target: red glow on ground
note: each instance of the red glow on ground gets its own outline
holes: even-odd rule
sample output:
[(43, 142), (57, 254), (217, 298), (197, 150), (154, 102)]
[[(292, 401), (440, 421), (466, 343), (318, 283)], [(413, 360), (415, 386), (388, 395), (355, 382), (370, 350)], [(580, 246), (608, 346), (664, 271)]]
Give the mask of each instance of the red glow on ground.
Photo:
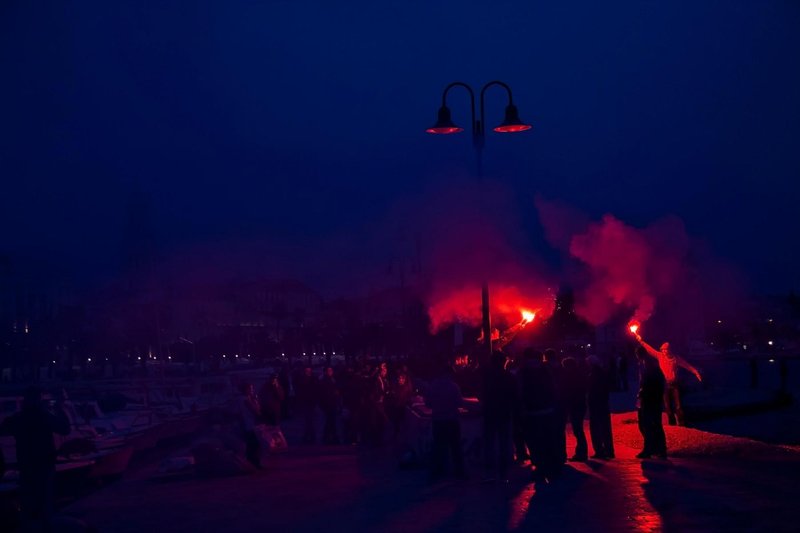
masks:
[(494, 128), (495, 132), (505, 133), (526, 131), (532, 128), (532, 125), (522, 124), (516, 124), (512, 125), (498, 126)]
[(426, 130), (427, 133), (436, 134), (448, 134), (457, 133), (463, 131), (463, 128), (457, 127), (433, 127)]
[(513, 531), (518, 529), (523, 523), (529, 511), (531, 500), (536, 494), (535, 483), (528, 483), (517, 495), (513, 497), (510, 503), (510, 508), (508, 524), (508, 529)]

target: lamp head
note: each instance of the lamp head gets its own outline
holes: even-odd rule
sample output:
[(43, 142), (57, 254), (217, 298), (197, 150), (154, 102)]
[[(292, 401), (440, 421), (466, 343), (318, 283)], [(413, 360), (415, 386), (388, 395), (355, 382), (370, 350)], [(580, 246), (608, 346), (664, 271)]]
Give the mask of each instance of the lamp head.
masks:
[(427, 133), (438, 134), (449, 134), (461, 132), (463, 129), (455, 124), (452, 120), (450, 111), (447, 106), (443, 105), (438, 111), (437, 120), (434, 125), (426, 130)]
[(501, 124), (494, 128), (494, 131), (503, 133), (512, 132), (518, 132), (528, 130), (532, 128), (532, 126), (521, 121), (518, 114), (518, 110), (514, 104), (508, 104), (505, 110), (505, 116), (503, 121)]

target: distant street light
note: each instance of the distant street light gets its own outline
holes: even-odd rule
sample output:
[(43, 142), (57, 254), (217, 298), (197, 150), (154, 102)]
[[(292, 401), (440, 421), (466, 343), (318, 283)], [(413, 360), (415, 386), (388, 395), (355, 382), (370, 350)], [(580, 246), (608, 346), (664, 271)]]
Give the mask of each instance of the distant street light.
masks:
[[(425, 131), (432, 134), (451, 134), (460, 132), (464, 129), (453, 122), (451, 113), (446, 102), (448, 92), (456, 86), (465, 88), (469, 92), (470, 98), (471, 121), (473, 146), (476, 152), (476, 161), (478, 178), (483, 178), (483, 150), (485, 142), (485, 93), (488, 88), (495, 85), (503, 87), (506, 91), (508, 98), (503, 121), (492, 130), (499, 133), (512, 133), (530, 130), (532, 126), (522, 121), (519, 116), (517, 108), (513, 103), (512, 93), (510, 88), (506, 83), (496, 80), (487, 83), (482, 87), (479, 96), (480, 115), (476, 117), (475, 100), (475, 91), (467, 83), (456, 81), (446, 86), (442, 95), (442, 104), (438, 111), (436, 123)], [(491, 319), (489, 303), (489, 292), (488, 281), (484, 280), (482, 287), (482, 324), (483, 338), (486, 343), (486, 351), (487, 361), (492, 352)]]

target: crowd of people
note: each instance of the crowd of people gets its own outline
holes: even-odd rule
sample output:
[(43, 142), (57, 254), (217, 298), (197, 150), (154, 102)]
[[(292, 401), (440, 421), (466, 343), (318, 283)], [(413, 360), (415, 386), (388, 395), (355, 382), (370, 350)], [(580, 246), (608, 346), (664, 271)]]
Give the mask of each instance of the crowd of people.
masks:
[[(563, 356), (550, 349), (542, 352), (529, 347), (517, 358), (508, 358), (503, 352), (495, 351), (488, 362), (457, 374), (448, 360), (421, 371), (415, 388), (407, 365), (369, 362), (324, 368), (318, 377), (311, 366), (298, 366), (292, 374), (287, 367), (271, 376), (257, 389), (252, 383), (241, 383), (237, 405), (246, 458), (255, 468), (261, 468), (262, 430), (280, 432), (281, 423), (289, 414), (302, 422), (302, 442), (309, 444), (359, 444), (373, 448), (396, 441), (408, 424), (409, 406), (419, 392), (429, 408), (431, 426), (430, 477), (433, 482), (446, 475), (448, 462), (455, 477), (465, 478), (467, 474), (462, 444), (463, 389), (478, 396), (482, 421), (481, 447), (487, 479), (507, 480), (511, 462), (530, 466), (535, 479), (548, 483), (558, 478), (567, 461), (609, 460), (615, 457), (610, 408), (611, 389), (626, 390), (618, 381), (619, 358), (615, 366), (592, 355), (585, 357)], [(40, 390), (33, 386), (26, 393), (21, 412), (5, 419), (0, 427), (0, 434), (15, 436), (23, 512), (28, 522), (45, 521), (52, 511), (52, 489), (56, 452), (53, 433), (69, 433), (69, 420), (65, 394), (45, 404)], [(657, 351), (636, 334), (639, 387), (637, 398), (638, 424), (645, 443), (638, 458), (667, 458), (667, 445), (661, 414), (666, 409), (668, 424), (685, 424), (678, 383), (678, 369), (683, 368), (702, 380), (699, 370), (672, 352), (667, 342)], [(574, 449), (568, 454), (566, 434), (568, 425), (576, 439)], [(584, 424), (588, 414), (589, 436), (585, 435)]]
[[(311, 366), (298, 367), (292, 375), (286, 370), (272, 375), (257, 392), (253, 384), (242, 384), (239, 407), (248, 461), (259, 466), (259, 440), (257, 434), (258, 426), (279, 427), (282, 419), (290, 414), (303, 420), (302, 443), (307, 444), (321, 443), (326, 445), (347, 444), (361, 444), (369, 446), (381, 446), (385, 440), (397, 438), (405, 422), (407, 407), (414, 391), (407, 366), (401, 365), (391, 370), (386, 362), (374, 365), (365, 362), (341, 367), (325, 367), (321, 376), (317, 377)], [(318, 415), (321, 411), (323, 420), (322, 427), (318, 428)]]
[[(529, 348), (524, 351), (520, 360), (509, 362), (504, 354), (497, 352), (493, 354), (489, 368), (485, 370), (481, 401), (483, 409), (485, 464), (488, 473), (500, 479), (506, 479), (512, 448), (514, 459), (521, 464), (529, 460), (538, 479), (551, 480), (558, 476), (562, 465), (568, 461), (586, 461), (589, 457), (589, 446), (584, 429), (584, 420), (588, 411), (590, 439), (594, 453), (592, 457), (599, 459), (612, 459), (615, 455), (612, 436), (609, 397), (611, 387), (607, 367), (594, 355), (583, 361), (569, 356), (559, 360), (554, 350), (539, 351)], [(576, 440), (576, 445), (571, 456), (567, 452), (566, 427), (569, 422)]]
[[(606, 460), (615, 458), (609, 394), (615, 390), (627, 390), (627, 358), (622, 356), (604, 361), (594, 355), (561, 357), (555, 350), (538, 351), (530, 347), (513, 359), (498, 351), (480, 368), (457, 372), (445, 361), (417, 385), (430, 411), (432, 439), (430, 453), (431, 480), (441, 479), (449, 462), (454, 476), (466, 477), (461, 428), (462, 391), (466, 389), (478, 397), (482, 414), (482, 450), (487, 479), (506, 480), (510, 463), (530, 464), (535, 478), (549, 482), (558, 477), (563, 465), (569, 461), (582, 462), (590, 458)], [(408, 367), (404, 363), (392, 368), (385, 362), (375, 364), (363, 362), (339, 367), (326, 367), (318, 378), (310, 365), (298, 367), (291, 375), (287, 369), (271, 376), (257, 392), (252, 385), (243, 385), (240, 403), (247, 459), (259, 467), (258, 424), (276, 428), (289, 413), (303, 421), (302, 443), (357, 444), (376, 447), (397, 438), (404, 426), (411, 398), (416, 394)], [(669, 424), (685, 424), (677, 380), (678, 368), (685, 368), (701, 379), (700, 372), (687, 362), (671, 353), (667, 342), (657, 351), (636, 335), (640, 345), (635, 353), (639, 369), (638, 422), (645, 444), (638, 458), (666, 457), (667, 452), (661, 412), (666, 409)], [(567, 449), (566, 427), (570, 428), (576, 443), (570, 454)], [(583, 425), (588, 416), (588, 439)], [(318, 423), (320, 412), (324, 423)]]
[[(507, 480), (508, 469), (512, 459), (519, 463), (530, 461), (535, 478), (549, 482), (556, 478), (567, 461), (583, 462), (589, 459), (589, 443), (593, 452), (590, 458), (606, 460), (615, 458), (610, 409), (611, 390), (627, 390), (627, 366), (627, 358), (619, 357), (612, 364), (592, 355), (585, 357), (561, 357), (552, 349), (542, 352), (529, 348), (517, 359), (509, 359), (501, 352), (494, 352), (489, 363), (480, 373), (482, 382), (478, 392), (483, 414), (483, 436), (484, 465), (488, 479)], [(702, 380), (699, 370), (671, 352), (668, 342), (656, 350), (636, 335), (639, 346), (635, 352), (639, 369), (639, 388), (637, 396), (638, 423), (645, 444), (637, 458), (666, 458), (667, 451), (661, 413), (666, 410), (670, 425), (685, 425), (678, 381), (678, 368), (684, 368)], [(432, 409), (433, 438), (431, 476), (435, 480), (442, 476), (449, 451), (455, 476), (465, 476), (463, 454), (460, 448), (460, 430), (457, 409), (461, 392), (448, 366), (443, 366), (439, 377), (432, 383), (426, 400)], [(566, 427), (571, 427), (576, 443), (572, 455), (567, 452)], [(584, 423), (588, 413), (589, 439), (585, 436)]]

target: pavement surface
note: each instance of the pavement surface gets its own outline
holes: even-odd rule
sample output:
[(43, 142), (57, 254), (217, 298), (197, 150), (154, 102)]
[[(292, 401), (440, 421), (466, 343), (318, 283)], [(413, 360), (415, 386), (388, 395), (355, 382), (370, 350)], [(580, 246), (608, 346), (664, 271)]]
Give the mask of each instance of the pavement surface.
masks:
[[(357, 531), (800, 531), (800, 513), (795, 488), (800, 477), (800, 453), (794, 449), (685, 428), (666, 427), (670, 459), (639, 460), (634, 457), (641, 445), (634, 413), (614, 414), (615, 459), (568, 464), (560, 478), (549, 484), (533, 483), (529, 468), (518, 466), (511, 472), (509, 483), (484, 482), (482, 469), (472, 468), (468, 481), (446, 481), (430, 487), (425, 470), (400, 470), (390, 447), (375, 450), (349, 446), (291, 446), (289, 451), (267, 458), (264, 470), (253, 474), (215, 479), (200, 479), (192, 475), (157, 478), (155, 465), (131, 473), (126, 478), (69, 506), (64, 512), (96, 526), (100, 532), (148, 532)], [(296, 429), (290, 423), (285, 429), (291, 445)], [(575, 443), (569, 434), (570, 451)]]

